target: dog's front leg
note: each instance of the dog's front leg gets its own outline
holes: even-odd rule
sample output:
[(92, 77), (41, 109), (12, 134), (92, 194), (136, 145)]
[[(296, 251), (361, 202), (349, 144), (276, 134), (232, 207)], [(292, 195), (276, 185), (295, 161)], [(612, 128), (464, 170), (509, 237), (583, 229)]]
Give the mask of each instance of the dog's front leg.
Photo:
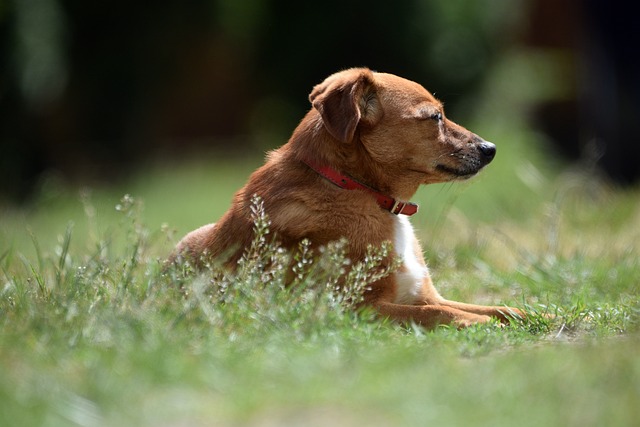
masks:
[(413, 322), (427, 328), (432, 329), (439, 325), (452, 325), (460, 329), (478, 323), (482, 323), (489, 322), (492, 318), (488, 315), (477, 314), (450, 307), (438, 305), (418, 305), (420, 306), (398, 304), (386, 302), (380, 302), (374, 305), (380, 314), (402, 323), (406, 323)]
[(514, 319), (524, 319), (526, 316), (524, 312), (516, 308), (505, 306), (486, 306), (464, 303), (442, 299), (442, 300), (437, 303), (442, 306), (472, 314), (494, 317), (498, 319), (503, 323), (508, 323)]

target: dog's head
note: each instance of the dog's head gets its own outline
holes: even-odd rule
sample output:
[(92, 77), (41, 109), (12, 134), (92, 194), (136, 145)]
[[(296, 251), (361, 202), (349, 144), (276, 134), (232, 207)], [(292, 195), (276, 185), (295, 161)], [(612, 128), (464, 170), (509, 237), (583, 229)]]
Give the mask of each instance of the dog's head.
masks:
[(472, 177), (494, 158), (496, 150), (494, 145), (446, 118), (442, 104), (419, 84), (390, 74), (377, 73), (365, 68), (354, 68), (334, 74), (314, 88), (309, 97), (314, 108), (319, 112), (326, 131), (343, 146), (351, 146), (352, 153), (358, 153), (356, 161), (369, 165), (377, 177), (376, 181), (393, 179), (408, 189), (413, 186), (413, 192), (418, 184), (442, 182)]

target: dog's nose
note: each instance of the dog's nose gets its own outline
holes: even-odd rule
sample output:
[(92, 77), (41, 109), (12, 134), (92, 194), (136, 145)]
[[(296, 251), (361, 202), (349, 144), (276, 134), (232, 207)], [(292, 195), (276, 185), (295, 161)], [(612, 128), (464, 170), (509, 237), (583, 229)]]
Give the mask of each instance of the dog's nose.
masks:
[(492, 160), (495, 156), (496, 152), (496, 146), (492, 143), (486, 141), (482, 141), (478, 146), (479, 151), (483, 155), (487, 162)]

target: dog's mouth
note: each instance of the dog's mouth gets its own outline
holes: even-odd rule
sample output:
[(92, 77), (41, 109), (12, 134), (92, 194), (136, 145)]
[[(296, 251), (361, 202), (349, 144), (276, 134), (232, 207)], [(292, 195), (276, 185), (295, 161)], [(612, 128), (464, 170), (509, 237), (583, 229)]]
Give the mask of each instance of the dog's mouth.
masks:
[(458, 179), (465, 179), (470, 178), (478, 173), (482, 167), (476, 168), (471, 167), (455, 168), (441, 164), (436, 165), (436, 170), (437, 170)]
[[(442, 177), (442, 175), (446, 176), (439, 179), (448, 180), (463, 180), (468, 179), (472, 177), (478, 173), (482, 168), (482, 167), (475, 168), (471, 167), (461, 167), (457, 168), (449, 166), (442, 164), (436, 164), (435, 169)], [(432, 176), (435, 174), (432, 172), (428, 172), (423, 170), (415, 169), (410, 169), (411, 171), (427, 176)]]

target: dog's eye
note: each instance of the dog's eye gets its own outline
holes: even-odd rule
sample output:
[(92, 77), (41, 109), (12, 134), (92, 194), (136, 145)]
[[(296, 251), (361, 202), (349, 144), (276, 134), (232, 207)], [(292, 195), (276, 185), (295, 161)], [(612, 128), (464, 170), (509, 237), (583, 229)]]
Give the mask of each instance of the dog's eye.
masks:
[(431, 115), (430, 118), (431, 119), (435, 120), (439, 122), (442, 121), (442, 113), (438, 112)]

